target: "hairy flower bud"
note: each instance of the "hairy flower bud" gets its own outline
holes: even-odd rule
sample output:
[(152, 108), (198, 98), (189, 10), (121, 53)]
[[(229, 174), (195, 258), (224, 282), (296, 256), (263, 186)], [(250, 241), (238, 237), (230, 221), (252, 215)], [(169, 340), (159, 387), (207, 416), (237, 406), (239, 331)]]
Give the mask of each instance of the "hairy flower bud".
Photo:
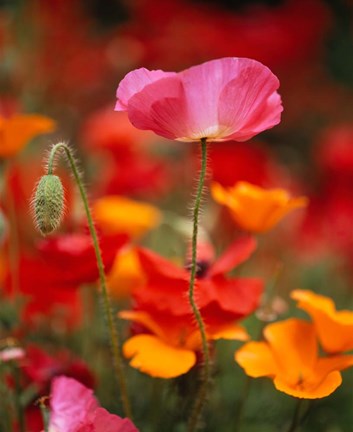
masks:
[(32, 209), (36, 226), (40, 232), (44, 235), (50, 234), (52, 232), (59, 226), (63, 216), (64, 210), (64, 191), (63, 186), (59, 177), (55, 175), (48, 174), (43, 176), (40, 180), (34, 193), (32, 201)]

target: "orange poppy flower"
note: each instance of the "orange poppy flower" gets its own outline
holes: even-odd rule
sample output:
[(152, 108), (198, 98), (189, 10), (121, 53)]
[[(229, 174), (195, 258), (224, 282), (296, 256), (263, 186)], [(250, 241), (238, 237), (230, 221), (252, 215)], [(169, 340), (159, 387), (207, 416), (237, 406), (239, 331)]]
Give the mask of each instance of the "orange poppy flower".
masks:
[(353, 311), (343, 310), (337, 311), (334, 303), (331, 298), (321, 295), (316, 294), (308, 290), (295, 290), (291, 292), (291, 297), (298, 302), (297, 306), (307, 312), (312, 319), (316, 328), (321, 345), (326, 352), (331, 354), (348, 351), (353, 349)]
[(281, 221), (288, 213), (295, 209), (307, 206), (308, 202), (307, 197), (291, 198), (287, 191), (280, 189), (271, 189), (267, 190), (243, 181), (237, 183), (232, 187), (225, 188), (216, 182), (211, 185), (211, 192), (213, 197), (217, 202), (226, 206), (229, 210), (232, 217), (241, 229), (251, 232), (262, 233), (268, 231)]
[(332, 393), (342, 382), (340, 371), (353, 365), (353, 355), (345, 355), (326, 357), (319, 357), (315, 325), (299, 319), (289, 319), (266, 326), (264, 333), (266, 341), (260, 342), (248, 342), (235, 353), (235, 359), (244, 370), (247, 375), (255, 378), (260, 377), (269, 377), (273, 379), (275, 386), (278, 390), (298, 398), (313, 399), (325, 397)]
[[(187, 372), (196, 364), (197, 358), (196, 352), (201, 351), (201, 338), (200, 333), (191, 314), (180, 316), (172, 316), (169, 314), (161, 314), (153, 315), (144, 311), (123, 311), (119, 313), (119, 318), (131, 320), (143, 327), (144, 333), (137, 334), (126, 341), (123, 346), (123, 353), (126, 358), (131, 359), (130, 365), (153, 377), (164, 378), (171, 378), (179, 376)], [(207, 340), (227, 339), (244, 341), (248, 339), (248, 335), (245, 329), (239, 325), (231, 322), (223, 325), (207, 325)]]
[(124, 233), (134, 238), (139, 237), (158, 225), (161, 219), (161, 213), (157, 208), (149, 204), (132, 200), (126, 197), (120, 196), (105, 196), (95, 201), (92, 208), (94, 219), (100, 227), (103, 232), (110, 234)]
[(52, 132), (55, 128), (55, 122), (51, 119), (45, 116), (30, 114), (32, 115), (15, 115), (9, 118), (0, 117), (0, 158), (9, 158), (14, 156), (22, 150), (29, 141), (38, 135)]

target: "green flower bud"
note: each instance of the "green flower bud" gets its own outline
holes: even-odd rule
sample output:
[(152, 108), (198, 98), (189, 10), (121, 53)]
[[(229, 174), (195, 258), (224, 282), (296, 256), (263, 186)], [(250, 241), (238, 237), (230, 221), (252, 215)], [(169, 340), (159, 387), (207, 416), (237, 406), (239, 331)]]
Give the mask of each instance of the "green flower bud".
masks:
[(59, 177), (55, 175), (44, 175), (40, 180), (34, 193), (32, 201), (32, 207), (35, 223), (38, 230), (44, 235), (50, 234), (52, 232), (60, 225), (64, 211), (64, 191), (63, 186)]

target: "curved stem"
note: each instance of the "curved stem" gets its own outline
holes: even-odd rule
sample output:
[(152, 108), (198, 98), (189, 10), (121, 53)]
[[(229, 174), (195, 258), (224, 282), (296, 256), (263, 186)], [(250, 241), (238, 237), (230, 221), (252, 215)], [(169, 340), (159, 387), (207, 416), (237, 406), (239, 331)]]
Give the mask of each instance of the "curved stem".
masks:
[(66, 154), (67, 158), (69, 162), (83, 202), (95, 252), (99, 274), (101, 293), (103, 298), (103, 302), (110, 335), (111, 346), (113, 358), (113, 363), (118, 382), (120, 387), (121, 399), (125, 415), (131, 419), (132, 417), (130, 404), (127, 392), (126, 380), (123, 372), (122, 361), (119, 346), (119, 335), (114, 318), (110, 300), (106, 285), (105, 271), (96, 231), (88, 204), (88, 200), (74, 157), (72, 156), (70, 148), (65, 143), (58, 143), (52, 148), (48, 162), (48, 175), (52, 174), (55, 157), (56, 152), (63, 150)]
[(189, 292), (189, 301), (195, 318), (200, 331), (202, 342), (203, 365), (200, 385), (188, 423), (188, 432), (192, 432), (197, 428), (197, 424), (206, 398), (210, 372), (209, 350), (204, 322), (199, 309), (195, 301), (194, 293), (197, 265), (197, 246), (198, 224), (201, 202), (207, 167), (207, 147), (206, 138), (201, 138), (201, 168), (194, 208), (193, 213), (192, 253), (191, 262)]

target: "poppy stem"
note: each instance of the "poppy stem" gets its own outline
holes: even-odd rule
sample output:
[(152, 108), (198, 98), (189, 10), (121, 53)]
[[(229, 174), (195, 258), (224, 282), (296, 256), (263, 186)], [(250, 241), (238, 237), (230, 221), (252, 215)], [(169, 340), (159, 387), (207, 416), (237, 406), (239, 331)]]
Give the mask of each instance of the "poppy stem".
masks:
[(198, 224), (200, 208), (207, 168), (207, 147), (206, 138), (201, 138), (201, 168), (193, 213), (192, 253), (191, 262), (189, 292), (189, 301), (200, 331), (202, 343), (203, 363), (201, 381), (192, 411), (188, 423), (188, 432), (192, 432), (196, 430), (199, 418), (206, 399), (210, 372), (209, 357), (209, 350), (204, 322), (199, 309), (195, 301), (194, 293), (197, 265), (197, 246)]
[(300, 424), (300, 413), (301, 409), (304, 399), (298, 399), (294, 412), (290, 426), (287, 432), (295, 432), (295, 431)]
[(89, 208), (87, 196), (82, 182), (76, 162), (69, 147), (63, 143), (57, 143), (51, 150), (48, 162), (48, 175), (52, 175), (56, 152), (60, 151), (64, 151), (69, 162), (83, 202), (90, 232), (95, 252), (100, 282), (101, 293), (110, 336), (110, 340), (113, 359), (113, 364), (120, 389), (120, 396), (124, 412), (127, 417), (132, 418), (131, 408), (127, 392), (127, 388), (119, 345), (120, 337), (114, 318), (110, 299), (106, 285), (106, 279), (103, 260), (100, 249), (96, 230), (94, 225), (92, 216)]

